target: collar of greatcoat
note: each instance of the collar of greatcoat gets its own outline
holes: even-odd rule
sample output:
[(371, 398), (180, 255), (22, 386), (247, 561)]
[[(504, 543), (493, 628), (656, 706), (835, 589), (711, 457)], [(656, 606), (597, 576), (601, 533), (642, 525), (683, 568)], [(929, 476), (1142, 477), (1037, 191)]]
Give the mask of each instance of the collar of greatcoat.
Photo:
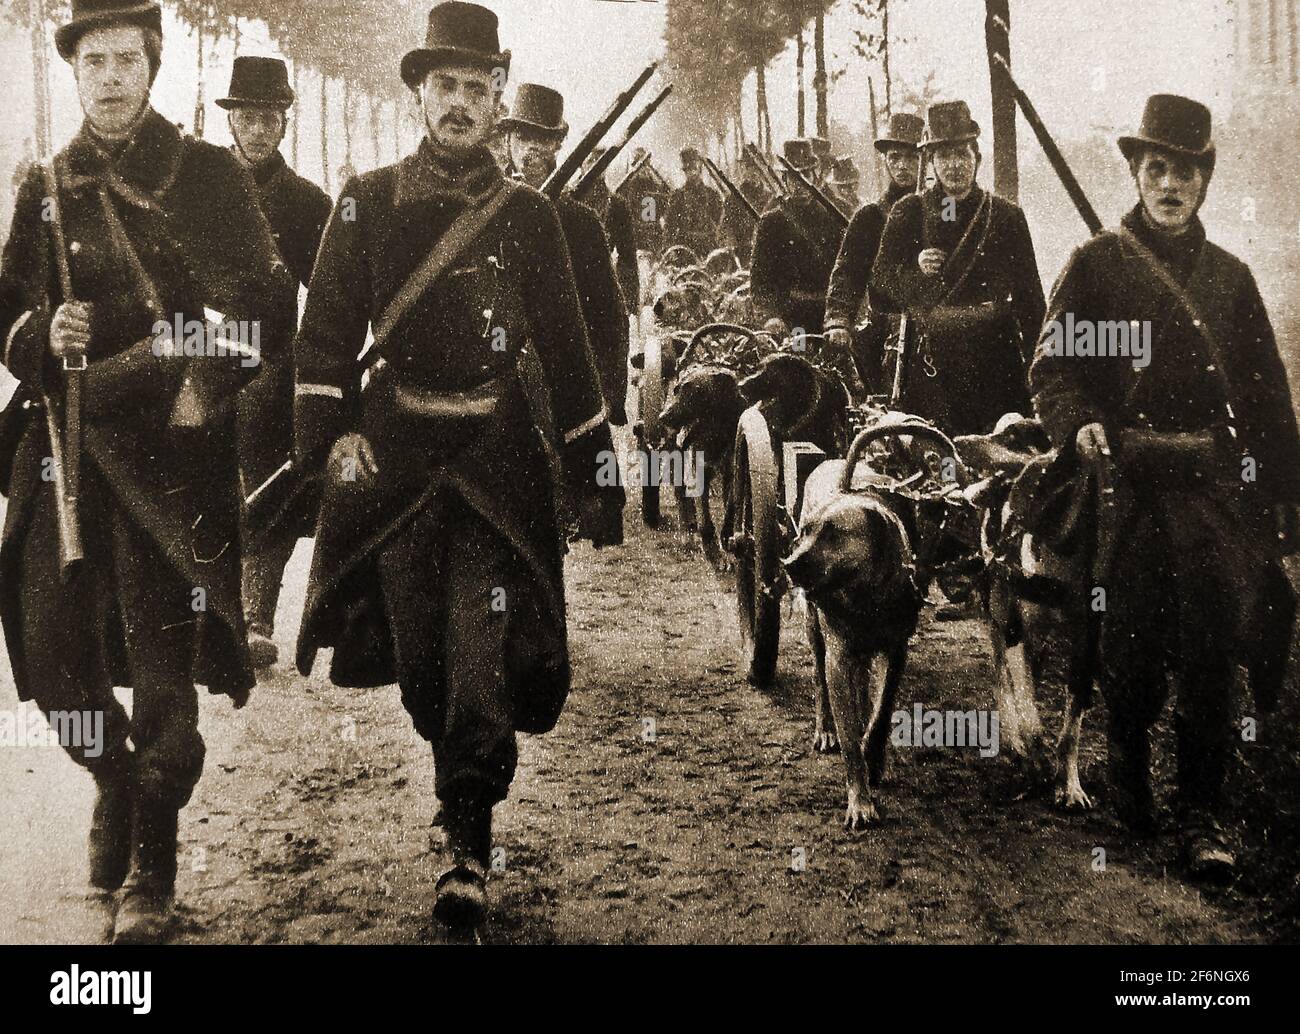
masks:
[(106, 185), (130, 202), (147, 208), (174, 183), (183, 155), (184, 139), (178, 128), (150, 107), (116, 159), (101, 144), (86, 121), (63, 153), (68, 189), (74, 191), (88, 184)]
[(504, 182), (504, 177), (487, 147), (476, 148), (465, 157), (452, 157), (439, 153), (425, 136), (415, 152), (402, 159), (398, 165), (395, 201), (396, 207), (429, 202), (459, 202), (466, 205), (476, 205), (492, 195)]

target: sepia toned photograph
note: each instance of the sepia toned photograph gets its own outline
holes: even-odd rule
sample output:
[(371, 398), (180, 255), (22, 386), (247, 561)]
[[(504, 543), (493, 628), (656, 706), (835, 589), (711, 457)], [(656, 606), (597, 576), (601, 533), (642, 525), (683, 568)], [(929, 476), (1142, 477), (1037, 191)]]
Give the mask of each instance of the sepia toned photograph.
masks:
[(1300, 935), (1300, 678), (1292, 654), (1299, 552), (1300, 196), (1288, 179), (1300, 147), (1297, 3), (1276, 0), (0, 0), (0, 508), (0, 944), (36, 953), (39, 1002), (150, 1012), (135, 945), (170, 946), (145, 968), (179, 994), (189, 948), (268, 945), (397, 947), (444, 946), (855, 946), (907, 974), (881, 947), (908, 944), (960, 988), (966, 965), (1026, 945), (1045, 974), (1092, 966), (1098, 1006), (1251, 1007), (1251, 970)]

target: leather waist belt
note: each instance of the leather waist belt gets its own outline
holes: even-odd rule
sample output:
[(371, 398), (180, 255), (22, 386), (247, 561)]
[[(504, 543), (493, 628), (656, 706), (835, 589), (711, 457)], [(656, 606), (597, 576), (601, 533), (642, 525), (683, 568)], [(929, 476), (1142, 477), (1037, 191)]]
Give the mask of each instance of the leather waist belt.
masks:
[(393, 388), (394, 403), (401, 412), (410, 416), (434, 419), (458, 419), (487, 418), (496, 411), (503, 389), (500, 376), (474, 388), (455, 392), (446, 392), (417, 389), (399, 385)]

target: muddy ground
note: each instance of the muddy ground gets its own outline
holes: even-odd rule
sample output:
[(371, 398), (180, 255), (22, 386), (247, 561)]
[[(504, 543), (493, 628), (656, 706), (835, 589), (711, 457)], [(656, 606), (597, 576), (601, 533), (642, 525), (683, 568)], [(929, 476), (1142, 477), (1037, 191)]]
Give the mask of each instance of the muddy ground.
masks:
[[(1297, 804), (1295, 708), (1266, 728), (1274, 744), (1242, 744), (1234, 784), (1235, 824), (1245, 843), (1242, 878), (1232, 890), (1200, 890), (1178, 877), (1171, 835), (1137, 843), (1114, 825), (1105, 806), (1103, 721), (1095, 712), (1085, 724), (1083, 779), (1101, 806), (1089, 814), (1062, 814), (1003, 757), (981, 758), (975, 749), (893, 748), (883, 827), (854, 836), (840, 830), (844, 790), (841, 759), (811, 752), (812, 667), (799, 611), (785, 605), (779, 686), (761, 693), (738, 677), (736, 619), (728, 579), (713, 572), (694, 543), (677, 532), (667, 499), (665, 529), (648, 532), (630, 511), (626, 547), (610, 550), (574, 549), (567, 562), (575, 687), (556, 731), (522, 739), (520, 770), (509, 800), (499, 808), (488, 942), (1154, 942), (1251, 942), (1295, 939)], [(203, 697), (201, 726), (208, 746), (207, 770), (181, 820), (180, 942), (430, 942), (439, 937), (429, 914), (435, 878), (443, 865), (430, 752), (412, 731), (395, 689), (356, 692), (330, 686), (323, 657), (309, 680), (282, 664), (239, 712), (224, 698)], [(78, 942), (94, 937), (79, 891), (85, 881), (84, 841), (92, 782), (56, 748), (10, 748), (0, 749), (0, 942)], [(977, 621), (935, 622), (930, 611), (918, 636), (899, 707), (992, 708), (988, 639)], [(290, 658), (308, 562), (307, 543), (299, 543), (277, 623), (283, 660)], [(1166, 795), (1171, 771), (1167, 727), (1158, 750), (1158, 778)], [(1044, 703), (1053, 726), (1060, 711), (1060, 690), (1049, 686)], [(17, 706), (7, 669), (0, 708)]]

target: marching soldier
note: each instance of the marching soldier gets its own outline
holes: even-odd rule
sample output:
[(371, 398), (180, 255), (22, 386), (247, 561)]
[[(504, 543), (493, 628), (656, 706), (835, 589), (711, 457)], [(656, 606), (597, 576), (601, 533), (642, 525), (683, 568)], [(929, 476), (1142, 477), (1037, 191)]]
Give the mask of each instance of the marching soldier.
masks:
[(870, 279), (886, 309), (910, 314), (917, 333), (906, 342), (902, 408), (933, 421), (950, 434), (987, 433), (1004, 413), (1028, 411), (1027, 364), (1042, 324), (1045, 305), (1032, 242), (1023, 212), (1013, 203), (981, 189), (975, 181), (981, 157), (977, 142), (979, 130), (964, 101), (939, 103), (929, 108), (923, 150), (933, 162), (938, 182), (922, 194), (902, 198), (890, 210)]
[[(90, 891), (110, 930), (115, 892), (122, 889), (115, 920), (118, 942), (153, 941), (164, 935), (176, 877), (178, 815), (201, 775), (205, 750), (198, 728), (197, 682), (243, 706), (253, 684), (240, 597), (240, 542), (234, 395), (257, 370), (259, 325), (287, 284), (249, 176), (229, 152), (184, 136), (149, 104), (162, 53), (161, 9), (135, 0), (73, 0), (71, 20), (55, 32), (56, 50), (72, 69), (86, 121), (49, 167), (33, 169), (22, 186), (0, 276), (0, 323), (5, 364), (32, 401), (16, 455), (0, 558), (0, 615), (20, 699), (34, 699), (41, 710), (102, 712), (104, 743), (95, 758), (69, 747), (70, 756), (92, 774), (97, 789), (89, 841)], [(115, 684), (134, 688), (130, 717), (112, 692)], [(73, 565), (70, 535), (79, 530), (85, 559)], [(50, 463), (62, 476), (44, 478)]]
[[(238, 412), (241, 479), (246, 497), (267, 481), (290, 456), (292, 445), (292, 337), (297, 327), (297, 287), (307, 285), (332, 203), (324, 191), (290, 169), (280, 151), (294, 97), (283, 60), (260, 57), (236, 57), (227, 97), (215, 101), (227, 111), (235, 155), (254, 177), (263, 214), (268, 221), (279, 252), (293, 279), (284, 298), (282, 326), (266, 329), (286, 345), (276, 349), (277, 357), (240, 395)], [(244, 523), (243, 593), (249, 632), (250, 655), (256, 668), (271, 667), (279, 658), (272, 636), (283, 573), (299, 537), (311, 536), (314, 514), (303, 511), (295, 522), (280, 522), (270, 534)]]
[[(786, 173), (786, 196), (761, 217), (754, 235), (751, 277), (752, 296), (757, 317), (764, 322), (768, 331), (780, 337), (800, 329), (806, 334), (822, 333), (826, 291), (843, 232), (840, 225), (792, 174)], [(784, 146), (785, 159), (797, 170), (811, 175), (817, 160), (807, 140), (790, 140)]]
[(826, 138), (814, 135), (802, 138), (810, 147), (815, 160), (815, 167), (810, 177), (818, 186), (825, 186), (833, 169), (832, 147), (831, 142)]
[[(1245, 263), (1208, 241), (1199, 214), (1216, 164), (1209, 109), (1179, 96), (1155, 95), (1147, 101), (1139, 133), (1118, 139), (1140, 198), (1115, 232), (1102, 232), (1075, 251), (1053, 289), (1047, 321), (1031, 371), (1035, 407), (1061, 457), (1094, 468), (1112, 451), (1117, 469), (1118, 535), (1101, 633), (1100, 685), (1109, 711), (1110, 783), (1120, 817), (1135, 829), (1150, 831), (1155, 819), (1151, 788), (1149, 731), (1166, 700), (1166, 673), (1176, 676), (1177, 809), (1182, 857), (1194, 878), (1226, 879), (1235, 866), (1231, 839), (1223, 827), (1224, 784), (1231, 753), (1235, 664), (1246, 662), (1258, 707), (1272, 711), (1285, 669), (1294, 618), (1294, 599), (1279, 562), (1281, 552), (1295, 550), (1296, 505), (1300, 500), (1300, 442), (1286, 372), (1253, 275)], [(1059, 338), (1062, 326), (1122, 327), (1147, 338), (1144, 359), (1134, 362), (1132, 346), (1103, 355)], [(1145, 460), (1135, 441), (1153, 432), (1207, 442), (1181, 462), (1149, 447)]]
[(827, 182), (832, 196), (850, 213), (856, 211), (861, 203), (859, 195), (860, 172), (850, 156), (841, 156), (833, 160), (830, 175)]
[[(720, 244), (733, 250), (742, 266), (748, 267), (751, 261), (753, 236), (755, 225), (754, 219), (739, 201), (729, 194), (724, 201), (723, 211), (719, 226)], [(761, 215), (771, 203), (772, 197), (756, 167), (757, 157), (748, 146), (741, 156), (739, 189)]]
[[(504, 179), (485, 144), (496, 122), (497, 92), (508, 71), (509, 55), (499, 45), (497, 16), (479, 5), (448, 0), (429, 12), (426, 46), (408, 52), (400, 64), (403, 81), (418, 97), (427, 131), (414, 154), (348, 182), (343, 193), (356, 209), (336, 208), (325, 232), (296, 345), (295, 462), (307, 471), (326, 468), (321, 516), (299, 643), (298, 669), (309, 672), (317, 649), (334, 648), (331, 677), (340, 686), (398, 685), (418, 732), (433, 745), (436, 781), (452, 864), (437, 881), (434, 915), (458, 930), (473, 930), (484, 917), (493, 807), (507, 795), (517, 763), (516, 732), (542, 733), (554, 726), (569, 690), (561, 532), (554, 496), (563, 492), (580, 502), (580, 535), (602, 545), (621, 529), (622, 492), (595, 487), (601, 459), (612, 452), (611, 434), (559, 220), (550, 201), (527, 185)], [(364, 391), (359, 356), (370, 324), (375, 338)]]
[[(654, 167), (652, 160), (647, 160), (626, 180), (616, 193), (627, 201), (637, 225), (637, 241), (639, 248), (652, 256), (658, 256), (663, 246), (663, 225), (672, 190)], [(629, 168), (635, 167), (649, 153), (643, 148), (637, 148), (634, 152)]]
[[(879, 199), (858, 209), (851, 219), (833, 269), (826, 301), (825, 324), (827, 335), (836, 347), (845, 352), (851, 348), (859, 371), (869, 391), (880, 394), (887, 391), (883, 366), (883, 349), (890, 330), (890, 320), (880, 300), (869, 291), (870, 275), (888, 215), (895, 203), (915, 190), (920, 160), (919, 149), (924, 123), (918, 115), (897, 113), (891, 116), (885, 134), (873, 143), (882, 157), (891, 182)], [(868, 323), (853, 333), (865, 306)]]
[(686, 182), (673, 192), (665, 218), (665, 239), (668, 246), (683, 246), (691, 250), (702, 262), (717, 245), (718, 224), (722, 214), (722, 201), (717, 191), (703, 181), (703, 165), (700, 154), (695, 148), (687, 147), (681, 151), (681, 163)]
[[(630, 325), (622, 294), (611, 264), (609, 243), (596, 211), (566, 193), (555, 203), (570, 255), (575, 283), (582, 303), (589, 341), (600, 374), (603, 393), (610, 407), (610, 423), (620, 425), (626, 424), (627, 367)], [(563, 95), (543, 85), (527, 83), (519, 85), (513, 110), (499, 123), (506, 134), (512, 165), (531, 188), (539, 189), (557, 166), (557, 157), (569, 128), (563, 117)]]
[[(637, 312), (640, 308), (640, 278), (637, 243), (637, 220), (627, 200), (622, 196), (611, 193), (604, 176), (596, 178), (580, 201), (594, 211), (600, 219), (615, 259), (616, 274), (627, 312)], [(597, 147), (589, 160), (588, 167), (601, 157), (606, 149)]]

